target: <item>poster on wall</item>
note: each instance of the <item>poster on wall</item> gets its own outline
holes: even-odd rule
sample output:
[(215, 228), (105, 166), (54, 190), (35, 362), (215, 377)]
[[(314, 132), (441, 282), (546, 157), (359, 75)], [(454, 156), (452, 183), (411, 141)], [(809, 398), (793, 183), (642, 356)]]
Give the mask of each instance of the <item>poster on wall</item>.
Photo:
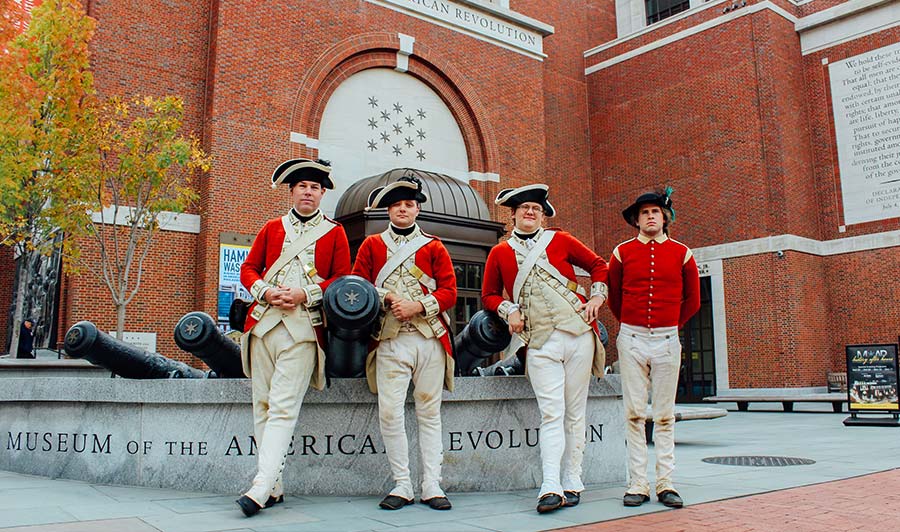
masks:
[(230, 244), (220, 244), (219, 269), (219, 283), (217, 305), (217, 322), (220, 329), (224, 332), (229, 332), (228, 317), (230, 307), (234, 299), (252, 300), (251, 296), (240, 282), (240, 268), (250, 250), (250, 246)]
[(900, 217), (900, 42), (832, 63), (828, 66), (845, 225), (855, 224)]
[(848, 383), (849, 412), (900, 412), (900, 403), (898, 403), (898, 348), (896, 344), (881, 344), (879, 345), (852, 345), (846, 347), (846, 356)]

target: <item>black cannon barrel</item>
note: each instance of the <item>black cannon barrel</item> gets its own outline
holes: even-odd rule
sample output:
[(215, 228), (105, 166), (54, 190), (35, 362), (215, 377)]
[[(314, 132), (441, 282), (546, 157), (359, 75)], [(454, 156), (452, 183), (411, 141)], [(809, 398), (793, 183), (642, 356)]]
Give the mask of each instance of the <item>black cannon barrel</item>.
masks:
[(518, 352), (510, 355), (486, 368), (476, 367), (473, 373), (482, 376), (501, 376), (524, 375), (525, 372), (523, 360), (523, 351)]
[(207, 364), (217, 377), (224, 378), (244, 378), (239, 344), (226, 336), (218, 327), (212, 317), (203, 312), (195, 311), (184, 315), (175, 326), (174, 339), (178, 347), (192, 354)]
[(76, 358), (82, 358), (107, 369), (119, 376), (136, 379), (189, 378), (205, 378), (207, 373), (158, 354), (145, 351), (132, 345), (118, 340), (109, 335), (98, 330), (94, 324), (88, 321), (81, 321), (71, 327), (65, 335), (65, 349), (68, 354)]
[(477, 374), (474, 369), (485, 358), (502, 351), (509, 345), (511, 338), (507, 324), (501, 320), (497, 313), (481, 310), (475, 314), (466, 326), (454, 339), (453, 345), (457, 371), (457, 375), (466, 376)]
[(365, 362), (368, 351), (368, 344), (373, 326), (379, 318), (380, 302), (378, 294), (374, 286), (364, 278), (353, 275), (347, 275), (339, 278), (331, 283), (325, 291), (323, 297), (323, 305), (328, 326), (328, 343), (326, 361), (326, 375), (333, 377), (359, 378), (365, 376)]

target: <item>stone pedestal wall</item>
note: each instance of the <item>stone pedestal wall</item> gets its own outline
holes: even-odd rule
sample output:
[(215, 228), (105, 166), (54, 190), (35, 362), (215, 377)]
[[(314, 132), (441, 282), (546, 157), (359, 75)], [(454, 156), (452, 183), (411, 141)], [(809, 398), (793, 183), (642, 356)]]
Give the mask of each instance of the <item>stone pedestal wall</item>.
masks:
[[(81, 378), (0, 378), (0, 469), (45, 476), (78, 479), (92, 482), (235, 493), (247, 488), (256, 467), (249, 380), (142, 380)], [(522, 377), (457, 378), (455, 393), (445, 394), (442, 409), (444, 453), (443, 486), (446, 491), (495, 491), (536, 488), (540, 485), (539, 435), (540, 415), (528, 381)], [(378, 426), (377, 403), (362, 379), (335, 379), (326, 391), (309, 391), (301, 410), (292, 451), (284, 475), (286, 490), (290, 494), (333, 495), (375, 495), (385, 493), (393, 486)], [(593, 485), (624, 485), (625, 472), (624, 423), (618, 375), (600, 381), (592, 379), (587, 414), (587, 434), (583, 482)], [(418, 450), (414, 408), (410, 394), (406, 411), (413, 479), (418, 479)]]

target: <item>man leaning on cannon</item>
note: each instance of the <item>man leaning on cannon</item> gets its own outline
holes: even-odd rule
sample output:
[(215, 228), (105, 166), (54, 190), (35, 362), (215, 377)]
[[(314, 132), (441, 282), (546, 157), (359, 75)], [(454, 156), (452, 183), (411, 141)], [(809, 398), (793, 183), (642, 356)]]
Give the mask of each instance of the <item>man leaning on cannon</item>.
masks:
[(343, 227), (322, 214), (318, 207), (327, 189), (334, 189), (329, 163), (321, 160), (291, 159), (278, 166), (271, 177), (273, 189), (283, 182), (289, 186), (292, 209), (282, 217), (269, 220), (258, 234), (241, 268), (241, 282), (256, 300), (247, 317), (241, 352), (244, 372), (251, 378), (255, 436), (258, 448), (258, 471), (249, 490), (236, 501), (247, 517), (283, 501), (282, 473), (302, 402), (309, 385), (322, 390), (325, 380), (324, 348), (325, 342), (321, 305), (324, 290), (334, 279), (350, 273), (350, 257), (348, 241)]
[[(516, 334), (527, 347), (525, 366), (541, 413), (540, 440), (543, 479), (538, 498), (537, 511), (543, 513), (578, 504), (584, 487), (581, 477), (585, 440), (586, 408), (591, 374), (603, 376), (605, 353), (595, 321), (607, 295), (607, 263), (571, 234), (557, 229), (542, 229), (543, 219), (555, 216), (555, 210), (548, 200), (548, 186), (541, 183), (500, 191), (494, 203), (510, 208), (514, 226), (510, 239), (492, 247), (486, 262), (482, 291), (482, 301), (486, 310), (496, 312), (508, 322), (510, 334)], [(577, 284), (575, 266), (588, 271), (592, 281), (590, 294)]]
[(413, 383), (423, 476), (420, 501), (437, 510), (450, 510), (451, 504), (440, 486), (443, 455), (440, 409), (443, 387), (452, 391), (454, 369), (446, 311), (455, 304), (457, 292), (455, 274), (448, 251), (436, 237), (423, 233), (415, 222), (426, 196), (418, 179), (404, 177), (393, 183), (373, 190), (368, 201), (369, 208), (387, 208), (390, 225), (383, 233), (366, 237), (358, 253), (353, 272), (373, 283), (381, 296), (386, 313), (380, 326), (376, 327), (377, 350), (367, 358), (366, 370), (370, 389), (378, 394), (380, 427), (395, 486), (381, 502), (380, 507), (387, 510), (396, 510), (414, 502), (414, 492), (410, 476), (407, 435), (404, 422), (405, 402), (410, 379)]

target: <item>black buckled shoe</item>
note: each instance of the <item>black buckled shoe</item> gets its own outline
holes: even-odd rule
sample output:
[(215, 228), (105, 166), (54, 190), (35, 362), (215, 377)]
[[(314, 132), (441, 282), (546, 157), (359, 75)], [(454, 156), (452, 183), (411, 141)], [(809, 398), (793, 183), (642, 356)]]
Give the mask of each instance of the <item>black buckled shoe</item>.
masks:
[(683, 508), (683, 500), (678, 493), (673, 490), (666, 490), (657, 494), (657, 496), (659, 501), (666, 506), (672, 508)]
[(236, 502), (246, 517), (251, 517), (259, 512), (262, 508), (259, 504), (249, 497), (243, 494)]
[(263, 508), (270, 508), (273, 506), (284, 502), (284, 496), (283, 494), (276, 497), (270, 495), (265, 504)]
[(565, 500), (564, 507), (573, 507), (578, 505), (580, 501), (580, 493), (573, 491), (564, 491)]
[(623, 502), (624, 506), (630, 507), (634, 507), (639, 506), (646, 502), (650, 499), (648, 495), (642, 494), (636, 494), (626, 493), (623, 498)]
[(423, 504), (426, 504), (431, 508), (435, 510), (450, 510), (452, 506), (448, 498), (443, 496), (439, 496), (426, 500), (422, 499), (420, 502)]
[(413, 500), (404, 498), (396, 495), (388, 495), (379, 503), (379, 507), (383, 509), (390, 510), (399, 510), (405, 506), (413, 503)]
[(553, 493), (545, 495), (539, 499), (536, 509), (538, 513), (542, 514), (556, 510), (563, 506), (564, 502), (562, 497)]

